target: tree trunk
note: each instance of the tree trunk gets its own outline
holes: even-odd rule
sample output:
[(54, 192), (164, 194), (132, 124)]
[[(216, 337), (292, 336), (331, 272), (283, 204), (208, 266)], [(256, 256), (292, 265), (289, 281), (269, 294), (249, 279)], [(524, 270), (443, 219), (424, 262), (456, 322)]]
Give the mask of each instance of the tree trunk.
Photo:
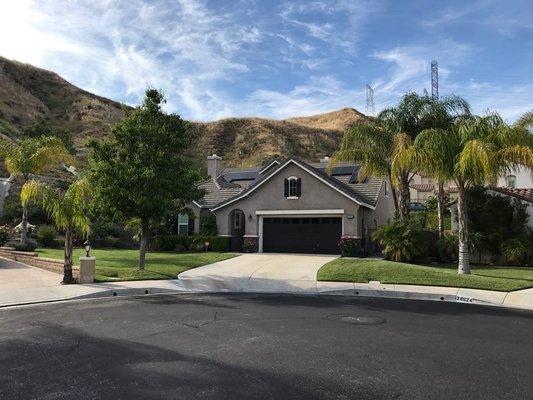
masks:
[(74, 283), (72, 271), (73, 259), (73, 228), (68, 226), (65, 231), (65, 235), (64, 258), (64, 271), (63, 284), (69, 284)]
[(468, 217), (465, 194), (465, 188), (458, 186), (458, 200), (457, 204), (458, 212), (459, 238), (458, 273), (461, 274), (470, 274), (469, 253), (469, 240)]
[(140, 245), (139, 264), (139, 268), (140, 270), (144, 270), (145, 266), (145, 262), (146, 252), (148, 244), (149, 234), (149, 220), (147, 219), (142, 219), (141, 222), (141, 236)]
[(439, 238), (443, 238), (444, 236), (444, 190), (443, 183), (439, 181), (438, 185), (437, 200), (438, 225), (438, 234)]
[(401, 221), (406, 222), (409, 220), (410, 212), (409, 207), (410, 201), (409, 180), (407, 174), (401, 174), (399, 178), (398, 189), (399, 193), (398, 194), (398, 200), (399, 216)]
[(27, 242), (27, 220), (28, 210), (28, 206), (26, 203), (23, 207), (22, 219), (21, 230), (20, 242), (24, 244)]
[(388, 183), (386, 182), (385, 184), (390, 184), (390, 188), (392, 197), (393, 199), (395, 210), (396, 213), (399, 214), (398, 199), (396, 190), (392, 186), (392, 177), (390, 173), (388, 173), (389, 182)]

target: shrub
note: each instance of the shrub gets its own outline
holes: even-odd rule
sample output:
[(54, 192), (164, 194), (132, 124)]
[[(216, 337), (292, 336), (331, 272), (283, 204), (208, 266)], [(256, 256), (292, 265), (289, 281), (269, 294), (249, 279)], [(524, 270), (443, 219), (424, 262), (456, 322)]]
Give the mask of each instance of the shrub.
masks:
[(50, 225), (43, 225), (38, 228), (37, 233), (37, 240), (40, 245), (44, 247), (55, 247), (57, 243), (56, 240), (57, 232), (54, 226)]
[(9, 241), (10, 237), (10, 230), (5, 226), (1, 226), (0, 229), (0, 246), (3, 246)]
[(394, 261), (405, 262), (411, 262), (422, 259), (425, 256), (427, 247), (423, 232), (411, 223), (404, 223), (398, 220), (393, 220), (392, 222), (379, 228), (372, 235), (373, 240), (377, 240), (384, 248), (382, 252), (386, 258)]
[(155, 249), (162, 251), (205, 251), (205, 242), (209, 242), (208, 250), (211, 251), (222, 252), (229, 251), (230, 243), (229, 237), (215, 236), (204, 236), (200, 235), (192, 236), (166, 235), (160, 235), (155, 238)]
[(29, 239), (28, 239), (26, 243), (24, 244), (19, 241), (15, 240), (14, 240), (7, 242), (7, 246), (13, 247), (16, 251), (18, 251), (33, 252), (38, 246), (37, 242), (33, 240)]
[(347, 236), (343, 236), (340, 240), (338, 246), (341, 252), (342, 257), (364, 257), (364, 241), (362, 238), (358, 238)]
[(253, 253), (258, 251), (258, 245), (257, 241), (252, 239), (253, 238), (244, 238), (242, 248), (243, 252), (249, 253)]
[(518, 238), (513, 238), (505, 241), (502, 245), (502, 249), (501, 249), (507, 260), (509, 262), (516, 265), (525, 264), (528, 262), (529, 255), (528, 248), (528, 244), (526, 240)]
[(458, 239), (457, 235), (445, 234), (443, 238), (439, 238), (437, 242), (437, 247), (439, 255), (440, 260), (446, 262), (458, 261)]
[(200, 221), (200, 235), (209, 236), (216, 236), (218, 233), (216, 218), (216, 217), (213, 213), (209, 213), (209, 214), (202, 215)]

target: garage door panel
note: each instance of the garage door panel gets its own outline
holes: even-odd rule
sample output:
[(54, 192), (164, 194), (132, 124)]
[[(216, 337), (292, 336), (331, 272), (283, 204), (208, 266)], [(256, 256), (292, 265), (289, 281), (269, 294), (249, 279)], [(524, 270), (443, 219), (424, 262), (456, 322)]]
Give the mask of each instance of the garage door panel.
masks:
[(263, 223), (263, 252), (313, 253), (336, 254), (339, 252), (338, 247), (338, 243), (342, 233), (342, 223), (340, 217), (303, 217), (299, 218), (289, 217), (284, 218), (264, 218)]

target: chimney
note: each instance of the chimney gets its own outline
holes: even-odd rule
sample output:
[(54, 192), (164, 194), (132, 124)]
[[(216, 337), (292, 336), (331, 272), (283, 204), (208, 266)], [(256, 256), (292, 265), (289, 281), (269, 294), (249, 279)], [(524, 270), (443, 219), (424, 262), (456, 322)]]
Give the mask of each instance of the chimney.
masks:
[(327, 155), (324, 156), (324, 157), (320, 159), (320, 163), (329, 163), (330, 161), (330, 157)]
[(208, 175), (212, 178), (217, 178), (220, 174), (222, 170), (222, 158), (218, 156), (215, 154), (212, 155), (207, 157), (207, 165)]

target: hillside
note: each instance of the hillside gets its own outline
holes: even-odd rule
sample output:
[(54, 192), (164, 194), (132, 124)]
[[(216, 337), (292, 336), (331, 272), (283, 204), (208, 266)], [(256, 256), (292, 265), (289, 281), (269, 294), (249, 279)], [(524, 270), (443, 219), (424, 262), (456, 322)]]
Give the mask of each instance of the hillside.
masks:
[[(14, 139), (18, 139), (34, 125), (44, 123), (56, 130), (60, 130), (70, 135), (79, 156), (83, 159), (85, 143), (88, 137), (103, 138), (107, 136), (111, 130), (112, 125), (122, 118), (124, 106), (119, 103), (90, 93), (74, 86), (53, 72), (0, 57), (0, 134), (4, 134)], [(257, 164), (274, 157), (294, 155), (307, 159), (316, 159), (324, 155), (332, 153), (339, 145), (344, 131), (347, 127), (367, 117), (352, 108), (345, 108), (338, 111), (307, 117), (301, 117), (278, 120), (255, 118), (232, 118), (206, 123), (190, 122), (196, 139), (192, 152), (196, 159), (203, 160), (206, 155), (214, 152), (225, 158), (227, 165), (242, 166)]]

